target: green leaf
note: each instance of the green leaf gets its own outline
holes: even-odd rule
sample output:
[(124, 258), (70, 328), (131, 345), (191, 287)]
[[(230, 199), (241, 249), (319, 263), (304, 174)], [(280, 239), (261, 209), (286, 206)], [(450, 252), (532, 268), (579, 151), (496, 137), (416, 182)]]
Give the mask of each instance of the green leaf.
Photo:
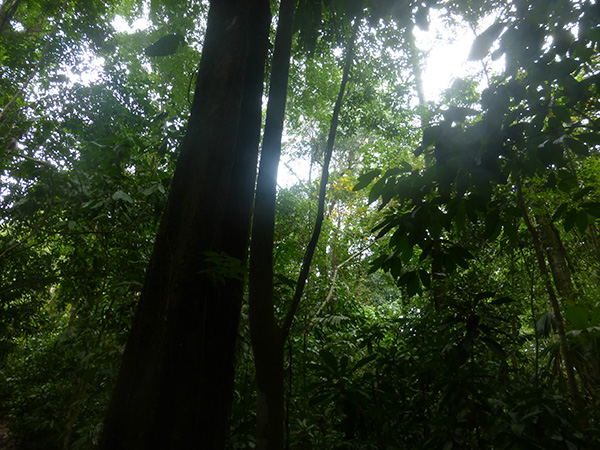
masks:
[(321, 358), (327, 367), (328, 368), (329, 368), (332, 373), (337, 374), (338, 372), (338, 365), (336, 357), (334, 356), (332, 352), (327, 349), (324, 349), (319, 352)]
[(408, 172), (412, 171), (412, 167), (409, 163), (405, 161), (401, 161), (400, 164), (401, 167), (399, 168), (400, 172), (405, 173), (403, 172)]
[(576, 202), (580, 200), (586, 196), (588, 194), (594, 190), (590, 187), (583, 187), (585, 188), (581, 188), (574, 196), (573, 195), (572, 202)]
[(504, 221), (503, 220), (502, 227), (502, 228), (504, 235), (511, 243), (516, 243), (518, 239), (518, 232), (517, 228), (512, 222)]
[(344, 354), (340, 359), (339, 364), (339, 372), (340, 376), (343, 376), (346, 372), (347, 366), (348, 368), (349, 359), (348, 355)]
[(551, 334), (552, 330), (556, 327), (556, 321), (554, 315), (551, 311), (546, 311), (541, 315), (536, 324), (536, 331), (539, 335), (543, 336), (547, 336)]
[(555, 105), (554, 107), (553, 105), (552, 111), (556, 117), (560, 120), (565, 123), (569, 123), (571, 120), (571, 113), (569, 109), (563, 106), (559, 105)]
[(570, 205), (568, 204), (570, 203), (564, 203), (559, 206), (554, 214), (553, 213), (552, 220), (555, 221), (557, 220), (564, 215)]
[(369, 273), (373, 273), (382, 268), (383, 263), (386, 259), (388, 255), (380, 255), (371, 262), (371, 266), (369, 270)]
[(112, 200), (122, 200), (128, 203), (132, 203), (134, 202), (133, 200), (128, 194), (121, 190), (117, 190), (112, 196)]
[(497, 236), (499, 225), (499, 213), (497, 209), (493, 209), (486, 215), (485, 222), (485, 235), (486, 239), (491, 240)]
[(393, 277), (397, 279), (398, 277), (399, 279), (402, 269), (402, 263), (400, 259), (396, 256), (394, 256), (391, 260), (390, 272)]
[(377, 354), (373, 354), (358, 360), (360, 361), (356, 362), (352, 369), (352, 373), (353, 372), (369, 363), (377, 358)]
[(506, 358), (506, 354), (504, 350), (500, 344), (496, 341), (490, 338), (486, 337), (482, 337), (481, 339), (492, 352), (504, 359)]
[(421, 282), (422, 283), (424, 287), (429, 288), (431, 285), (431, 278), (429, 272), (423, 269), (419, 269), (419, 275)]
[(380, 178), (373, 186), (370, 190), (368, 199), (369, 203), (371, 203), (375, 201), (379, 197), (380, 197), (384, 190), (386, 181), (388, 181), (384, 178)]
[(497, 21), (480, 34), (476, 38), (472, 45), (469, 55), (469, 60), (479, 60), (484, 58), (488, 53), (492, 45), (500, 35), (506, 26), (504, 23)]
[(410, 240), (406, 238), (399, 241), (399, 247), (401, 251), (401, 259), (403, 263), (408, 264), (411, 259), (413, 255), (414, 249), (413, 245), (408, 241)]
[(572, 209), (570, 209), (567, 214), (566, 214), (563, 222), (563, 226), (566, 232), (569, 232), (575, 225), (577, 214), (576, 210)]
[(586, 232), (589, 222), (588, 221), (588, 214), (583, 210), (579, 210), (576, 215), (576, 219), (575, 219), (577, 227), (579, 231), (582, 235)]
[(418, 273), (415, 271), (411, 271), (406, 273), (400, 277), (399, 284), (406, 286), (408, 296), (412, 297), (417, 294), (420, 290), (420, 283)]
[(571, 138), (566, 138), (565, 140), (568, 147), (568, 148), (576, 154), (582, 156), (586, 157), (589, 156), (589, 149), (587, 145), (583, 143), (578, 140)]
[(423, 132), (422, 143), (421, 145), (426, 148), (434, 144), (438, 138), (440, 131), (440, 126), (430, 126), (432, 127), (425, 128)]
[(491, 303), (495, 305), (501, 305), (509, 303), (514, 302), (514, 299), (510, 297), (506, 296), (502, 296), (504, 297), (501, 297), (492, 301)]
[(358, 183), (353, 187), (353, 191), (357, 191), (362, 189), (369, 185), (374, 178), (378, 176), (381, 172), (379, 169), (374, 169), (358, 177)]
[(578, 135), (578, 138), (586, 143), (591, 146), (595, 146), (600, 145), (600, 134), (598, 133), (593, 133), (589, 132), (587, 133), (582, 133)]
[(573, 327), (573, 329), (582, 330), (588, 328), (589, 324), (589, 318), (587, 310), (581, 306), (577, 305), (573, 305), (565, 310), (565, 316), (570, 323)]
[(587, 213), (595, 218), (600, 218), (600, 202), (585, 202), (582, 204), (582, 208), (586, 210)]
[(151, 45), (144, 49), (144, 53), (149, 57), (155, 57), (168, 56), (174, 54), (177, 50), (179, 46), (186, 42), (182, 35), (174, 34), (165, 36), (164, 36)]

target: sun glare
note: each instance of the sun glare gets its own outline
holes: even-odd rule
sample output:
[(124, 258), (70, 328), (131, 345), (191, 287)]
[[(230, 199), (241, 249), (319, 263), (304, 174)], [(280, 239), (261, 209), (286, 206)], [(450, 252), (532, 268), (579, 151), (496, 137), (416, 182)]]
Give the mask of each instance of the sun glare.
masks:
[[(451, 26), (442, 19), (438, 11), (431, 10), (431, 23), (429, 31), (425, 31), (415, 28), (415, 36), (419, 49), (427, 54), (423, 76), (423, 82), (426, 99), (429, 101), (437, 99), (445, 89), (449, 88), (455, 79), (474, 75), (481, 83), (483, 88), (487, 87), (485, 72), (489, 75), (502, 71), (504, 67), (504, 58), (488, 63), (484, 66), (481, 61), (472, 61), (468, 59), (469, 53), (476, 36), (473, 30), (466, 24), (456, 24)], [(495, 17), (487, 17), (476, 31), (481, 32), (494, 22)]]

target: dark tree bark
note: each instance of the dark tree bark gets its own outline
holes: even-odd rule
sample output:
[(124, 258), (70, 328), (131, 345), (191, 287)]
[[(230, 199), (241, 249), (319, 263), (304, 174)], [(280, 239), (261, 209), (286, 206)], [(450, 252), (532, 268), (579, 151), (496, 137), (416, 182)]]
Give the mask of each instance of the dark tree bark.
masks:
[(294, 295), (288, 312), (283, 323), (282, 328), (285, 336), (287, 337), (301, 299), (308, 277), (313, 258), (319, 238), (324, 218), (325, 202), (326, 193), (329, 175), (329, 168), (336, 136), (339, 117), (346, 86), (348, 81), (354, 55), (354, 49), (362, 16), (362, 14), (355, 17), (352, 34), (347, 44), (345, 60), (342, 78), (333, 112), (324, 156), (324, 160), (319, 188), (319, 192), (317, 214), (311, 238), (307, 246), (303, 260)]
[(23, 0), (15, 0), (11, 2), (10, 0), (6, 0), (0, 7), (0, 35), (3, 31), (6, 26), (12, 19), (16, 13), (19, 7)]
[(283, 364), (285, 339), (275, 317), (273, 299), (273, 249), (276, 200), (277, 174), (281, 151), (281, 142), (287, 95), (294, 15), (297, 0), (281, 0), (279, 19), (275, 44), (268, 105), (258, 178), (257, 182), (250, 257), (249, 302), (250, 331), (255, 362), (257, 386), (257, 449), (284, 449), (284, 379)]
[(243, 267), (246, 260), (260, 129), (262, 88), (270, 18), (268, 0), (221, 0), (211, 2), (205, 39), (191, 114), (165, 211), (161, 223), (114, 393), (106, 418), (100, 448), (105, 450), (162, 448), (167, 449), (221, 449), (225, 447), (233, 388), (235, 349), (243, 290), (243, 271), (223, 270), (228, 267)]
[(272, 80), (258, 181), (253, 222), (250, 261), (250, 325), (256, 370), (257, 386), (257, 448), (261, 450), (280, 450), (284, 448), (284, 346), (307, 279), (312, 259), (319, 237), (324, 215), (325, 196), (328, 179), (328, 169), (334, 143), (340, 111), (353, 57), (353, 49), (361, 19), (356, 18), (353, 33), (348, 46), (343, 76), (331, 123), (321, 181), (317, 216), (311, 240), (307, 248), (299, 277), (296, 291), (289, 311), (282, 325), (278, 324), (273, 305), (273, 244), (276, 197), (276, 179), (281, 147), (281, 138), (286, 96), (295, 0), (282, 0), (274, 57)]

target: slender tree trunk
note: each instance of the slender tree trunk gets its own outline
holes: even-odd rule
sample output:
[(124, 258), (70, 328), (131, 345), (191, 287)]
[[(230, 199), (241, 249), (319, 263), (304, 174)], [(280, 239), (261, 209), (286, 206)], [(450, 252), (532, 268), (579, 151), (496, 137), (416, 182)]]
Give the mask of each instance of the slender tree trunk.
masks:
[(287, 94), (294, 14), (297, 0), (282, 0), (280, 7), (266, 120), (256, 192), (255, 207), (253, 219), (250, 259), (249, 298), (249, 314), (252, 345), (255, 361), (257, 389), (257, 448), (280, 450), (284, 448), (284, 338), (275, 318), (273, 296), (273, 251), (276, 199), (277, 175), (280, 158), (283, 127)]
[[(329, 164), (331, 157), (344, 91), (348, 80), (354, 47), (360, 19), (356, 19), (352, 37), (348, 47), (342, 82), (334, 109), (321, 180), (317, 217), (311, 240), (306, 251), (295, 295), (282, 327), (278, 325), (273, 306), (273, 243), (276, 194), (276, 176), (281, 144), (281, 132), (285, 107), (293, 17), (295, 1), (284, 0), (281, 6), (280, 21), (276, 41), (272, 80), (258, 181), (253, 224), (250, 263), (250, 323), (253, 349), (255, 357), (257, 385), (257, 448), (263, 450), (281, 450), (284, 446), (284, 345), (305, 284), (322, 225)], [(272, 132), (270, 127), (271, 119), (273, 124)]]
[(536, 215), (536, 220), (540, 227), (540, 234), (543, 239), (543, 247), (546, 254), (552, 275), (558, 294), (566, 301), (570, 302), (574, 301), (574, 288), (568, 263), (565, 255), (566, 251), (559, 234), (555, 233), (556, 229), (552, 225), (551, 218), (545, 215)]
[(211, 2), (205, 39), (191, 114), (165, 211), (161, 223), (114, 393), (106, 418), (100, 448), (105, 450), (162, 448), (167, 449), (221, 449), (225, 448), (233, 388), (235, 349), (243, 290), (243, 271), (224, 273), (222, 267), (243, 267), (246, 258), (260, 127), (262, 86), (270, 17), (268, 0), (222, 0)]
[(285, 336), (287, 337), (303, 293), (307, 281), (310, 268), (319, 238), (324, 218), (325, 200), (329, 174), (329, 168), (336, 136), (339, 117), (346, 86), (348, 81), (354, 53), (354, 49), (362, 15), (355, 16), (352, 35), (347, 45), (343, 74), (341, 83), (336, 102), (334, 106), (324, 158), (320, 183), (317, 213), (312, 235), (306, 249), (296, 287), (294, 295), (288, 312), (283, 323), (282, 328)]
[(552, 283), (544, 255), (544, 249), (537, 230), (531, 222), (524, 199), (520, 177), (517, 176), (516, 181), (518, 203), (521, 209), (523, 219), (528, 230), (532, 238), (534, 249), (541, 275), (547, 291), (556, 321), (561, 351), (564, 362), (568, 385), (572, 400), (576, 409), (581, 412), (583, 407), (582, 401), (575, 378), (574, 367), (569, 347), (567, 341), (563, 318), (559, 302)]

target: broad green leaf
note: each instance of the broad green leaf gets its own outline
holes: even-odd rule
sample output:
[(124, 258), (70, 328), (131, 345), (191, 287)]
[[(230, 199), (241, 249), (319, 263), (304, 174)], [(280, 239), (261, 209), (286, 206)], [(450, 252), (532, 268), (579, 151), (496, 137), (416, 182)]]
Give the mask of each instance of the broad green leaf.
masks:
[(578, 210), (576, 216), (576, 224), (579, 231), (582, 235), (586, 232), (589, 223), (588, 220), (588, 214), (583, 210)]
[(595, 218), (600, 218), (600, 202), (586, 202), (582, 204), (582, 207), (587, 213)]
[(555, 221), (564, 215), (570, 205), (569, 203), (564, 203), (559, 206), (554, 214), (553, 213), (552, 220)]
[(587, 310), (581, 306), (577, 305), (572, 305), (565, 310), (565, 316), (569, 322), (570, 322), (574, 329), (581, 330), (586, 329), (589, 325), (589, 316)]
[(353, 191), (357, 191), (362, 189), (369, 185), (381, 172), (378, 168), (368, 172), (358, 177), (358, 183), (354, 186)]
[(554, 315), (551, 311), (546, 311), (541, 315), (536, 324), (536, 332), (542, 336), (546, 336), (550, 335), (553, 330), (556, 326), (556, 321)]
[(398, 277), (399, 279), (402, 269), (402, 263), (400, 259), (396, 256), (394, 256), (391, 260), (390, 272), (393, 277), (397, 279)]
[(510, 297), (506, 296), (502, 296), (504, 297), (501, 297), (492, 301), (491, 303), (495, 305), (501, 305), (509, 303), (514, 302), (514, 299)]
[(567, 108), (563, 106), (559, 105), (555, 105), (554, 107), (553, 105), (552, 111), (556, 117), (560, 120), (565, 123), (569, 123), (571, 120), (571, 111)]
[(385, 187), (385, 184), (387, 180), (384, 178), (380, 178), (373, 186), (370, 191), (368, 199), (369, 203), (371, 203), (381, 196)]
[(586, 196), (588, 194), (594, 190), (590, 187), (583, 187), (585, 188), (581, 188), (573, 197), (571, 201), (576, 202), (580, 200)]
[(321, 358), (325, 364), (331, 371), (333, 373), (337, 375), (338, 371), (338, 363), (336, 358), (333, 354), (332, 352), (327, 349), (324, 349), (319, 352)]
[(563, 226), (566, 232), (569, 232), (575, 225), (577, 215), (577, 211), (573, 209), (570, 209), (567, 214), (566, 214), (563, 222)]
[(409, 163), (405, 161), (401, 161), (400, 164), (401, 167), (399, 168), (400, 172), (408, 172), (412, 171), (412, 167)]
[(420, 290), (420, 283), (418, 273), (415, 271), (411, 271), (406, 273), (400, 277), (399, 282), (400, 285), (404, 285), (406, 287), (408, 296), (412, 297), (417, 294)]
[(488, 240), (493, 240), (497, 235), (498, 230), (499, 226), (499, 212), (497, 209), (493, 209), (486, 215), (485, 222), (485, 235)]
[(504, 221), (502, 223), (502, 230), (507, 239), (512, 243), (516, 243), (518, 239), (518, 232), (517, 228), (512, 222)]
[(580, 141), (572, 138), (566, 138), (565, 140), (569, 149), (575, 153), (575, 154), (586, 157), (589, 156), (589, 147)]
[(133, 203), (133, 200), (128, 194), (121, 190), (117, 190), (112, 196), (112, 200), (122, 200), (128, 203)]
[(595, 146), (600, 145), (600, 133), (586, 132), (588, 133), (582, 133), (577, 136), (579, 140), (581, 140), (585, 142), (589, 145), (591, 146)]
[(347, 354), (345, 354), (340, 358), (339, 363), (339, 372), (340, 376), (344, 376), (349, 362), (349, 358)]
[(482, 340), (490, 350), (499, 356), (503, 359), (507, 358), (506, 357), (506, 354), (504, 350), (500, 344), (496, 341), (490, 338), (486, 337), (481, 337)]
[(400, 174), (403, 171), (399, 168), (395, 167), (395, 168), (388, 169), (383, 176), (385, 178)]
[(377, 354), (373, 354), (359, 360), (359, 361), (355, 363), (352, 369), (352, 373), (353, 372), (369, 363), (377, 358)]

